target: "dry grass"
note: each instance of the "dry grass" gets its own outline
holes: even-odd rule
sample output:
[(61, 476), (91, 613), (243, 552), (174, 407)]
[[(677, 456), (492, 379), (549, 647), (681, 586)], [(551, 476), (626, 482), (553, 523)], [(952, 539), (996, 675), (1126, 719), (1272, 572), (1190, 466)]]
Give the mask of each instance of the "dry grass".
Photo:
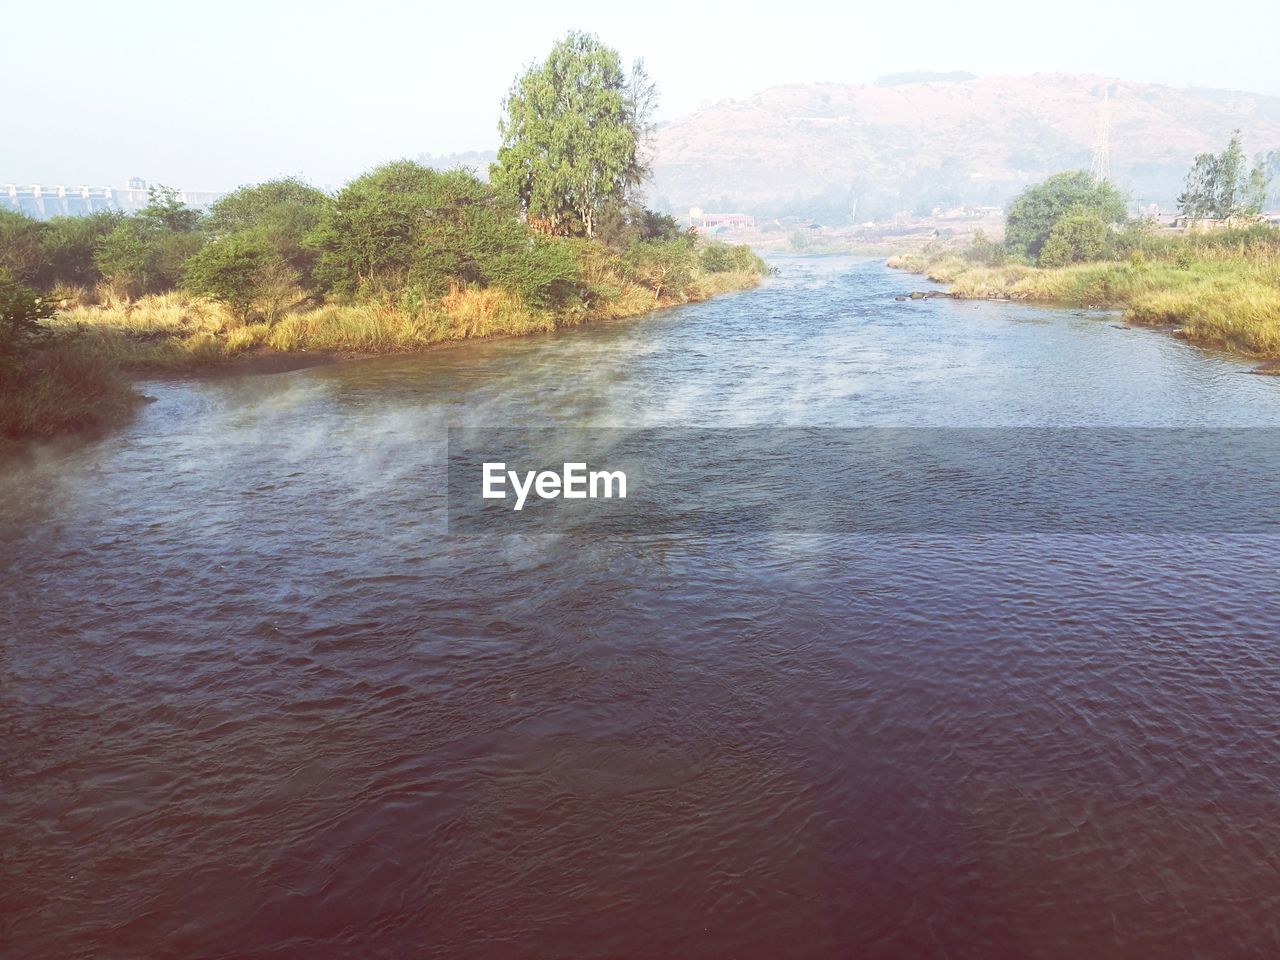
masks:
[(752, 271), (741, 270), (712, 273), (703, 273), (695, 278), (689, 301), (698, 301), (729, 292), (748, 289), (758, 286), (761, 280), (761, 275)]
[(1138, 324), (1176, 326), (1184, 340), (1256, 357), (1280, 357), (1280, 261), (1270, 249), (1190, 247), (1180, 258), (1142, 263), (1110, 261), (1047, 269), (1015, 264), (993, 267), (971, 263), (956, 255), (929, 258), (913, 254), (892, 258), (888, 265), (922, 273), (964, 298), (1005, 298), (1098, 307), (1123, 307), (1128, 320)]
[(685, 289), (656, 300), (651, 290), (628, 279), (608, 263), (600, 263), (585, 279), (595, 294), (585, 307), (556, 312), (531, 308), (515, 293), (493, 288), (456, 288), (438, 299), (413, 306), (383, 302), (332, 304), (289, 312), (274, 324), (244, 324), (223, 304), (181, 292), (151, 296), (132, 302), (109, 299), (95, 306), (76, 305), (60, 312), (53, 325), (61, 332), (75, 332), (83, 349), (132, 371), (187, 370), (222, 363), (252, 351), (321, 352), (356, 355), (414, 352), (442, 342), (464, 339), (515, 336), (548, 331), (594, 319), (616, 319), (756, 285), (760, 277), (747, 271), (697, 275)]
[(110, 359), (96, 352), (93, 347), (77, 338), (66, 338), (39, 348), (20, 359), (10, 358), (0, 365), (0, 441), (24, 437), (48, 437), (71, 431), (100, 428), (121, 420), (140, 399)]
[(437, 299), (424, 301), (340, 303), (292, 310), (274, 323), (243, 323), (232, 310), (219, 303), (179, 291), (128, 301), (109, 289), (59, 291), (62, 309), (50, 324), (56, 339), (25, 356), (0, 363), (0, 439), (45, 436), (104, 425), (120, 418), (139, 399), (120, 372), (184, 371), (224, 364), (249, 353), (310, 352), (363, 355), (419, 351), (444, 341), (521, 335), (549, 331), (595, 319), (621, 318), (758, 284), (756, 272), (696, 273), (682, 288), (655, 298), (653, 291), (629, 278), (616, 256), (591, 247), (584, 255), (584, 280), (591, 293), (584, 305), (554, 312), (529, 306), (518, 295), (501, 289), (455, 288)]

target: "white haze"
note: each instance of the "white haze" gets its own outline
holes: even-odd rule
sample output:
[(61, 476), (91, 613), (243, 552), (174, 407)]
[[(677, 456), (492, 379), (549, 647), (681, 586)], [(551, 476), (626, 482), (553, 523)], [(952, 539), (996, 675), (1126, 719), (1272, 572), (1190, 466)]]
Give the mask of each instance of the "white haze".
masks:
[[(356, 5), (335, 2), (81, 3), (57, 1), (11, 5), (4, 16), (0, 79), (8, 94), (0, 152), (0, 182), (123, 184), (131, 175), (195, 190), (222, 190), (283, 174), (299, 174), (323, 186), (335, 186), (387, 158), (492, 149), (500, 102), (518, 68), (542, 55), (569, 28), (592, 30), (630, 59), (644, 56), (663, 93), (659, 119), (678, 117), (709, 101), (745, 97), (774, 84), (822, 81), (858, 83), (897, 71), (962, 69), (981, 74), (1061, 71), (1280, 94), (1273, 47), (1280, 16), (1273, 2), (1245, 0), (1215, 13), (1187, 2), (1042, 4), (1027, 2), (795, 5), (650, 3), (638, 7), (594, 2), (500, 2), (442, 5), (373, 0)], [(1221, 23), (1222, 40), (1203, 40), (1202, 28)]]

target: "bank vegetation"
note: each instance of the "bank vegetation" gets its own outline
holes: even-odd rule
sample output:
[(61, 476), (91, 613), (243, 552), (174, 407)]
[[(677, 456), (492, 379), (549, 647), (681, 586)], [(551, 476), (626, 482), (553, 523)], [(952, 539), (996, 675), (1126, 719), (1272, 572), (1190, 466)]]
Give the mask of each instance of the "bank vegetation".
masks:
[(642, 157), (654, 89), (639, 65), (625, 72), (615, 52), (587, 34), (570, 34), (517, 79), (504, 105), (503, 148), (487, 182), (466, 169), (439, 171), (405, 159), (379, 166), (331, 195), (293, 177), (244, 187), (222, 198), (207, 212), (187, 208), (169, 188), (153, 188), (147, 207), (133, 216), (110, 212), (40, 222), (0, 209), (0, 437), (44, 436), (114, 422), (136, 399), (128, 375), (203, 369), (277, 352), (351, 356), (416, 351), (447, 341), (545, 332), (594, 320), (625, 317), (756, 285), (766, 268), (750, 249), (702, 240), (631, 198), (647, 173)]
[(1246, 167), (1237, 135), (1221, 155), (1206, 154), (1196, 159), (1180, 202), (1186, 216), (1201, 220), (1203, 229), (1177, 233), (1157, 226), (1151, 220), (1126, 218), (1124, 198), (1106, 182), (1096, 184), (1086, 173), (1061, 173), (1024, 192), (1011, 206), (1004, 243), (996, 244), (980, 236), (963, 249), (936, 248), (890, 258), (889, 265), (927, 275), (960, 297), (1022, 300), (1124, 310), (1126, 319), (1133, 324), (1168, 327), (1185, 340), (1255, 358), (1280, 358), (1280, 229), (1259, 220), (1258, 212), (1269, 181), (1261, 163)]

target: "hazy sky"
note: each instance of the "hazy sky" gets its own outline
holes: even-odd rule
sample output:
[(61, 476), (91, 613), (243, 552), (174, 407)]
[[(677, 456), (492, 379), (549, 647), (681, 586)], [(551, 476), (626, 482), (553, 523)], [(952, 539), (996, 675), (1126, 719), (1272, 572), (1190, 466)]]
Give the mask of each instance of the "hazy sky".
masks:
[[(678, 116), (706, 101), (745, 97), (780, 82), (869, 82), (885, 72), (962, 69), (978, 73), (1088, 72), (1188, 86), (1213, 86), (1280, 95), (1276, 51), (1280, 5), (1271, 0), (1219, 4), (1208, 17), (1202, 1), (942, 2), (787, 4), (525, 0), (436, 4), (374, 0), (355, 2), (72, 2), (11, 0), (0, 23), (0, 84), (6, 102), (0, 128), (0, 182), (64, 182), (121, 185), (132, 175), (185, 188), (218, 190), (291, 172), (331, 187), (388, 158), (494, 147), (500, 101), (520, 67), (543, 56), (555, 39), (571, 27), (595, 32), (629, 59), (644, 57), (662, 92), (659, 119)], [(1199, 30), (1221, 26), (1224, 39), (1205, 42)]]

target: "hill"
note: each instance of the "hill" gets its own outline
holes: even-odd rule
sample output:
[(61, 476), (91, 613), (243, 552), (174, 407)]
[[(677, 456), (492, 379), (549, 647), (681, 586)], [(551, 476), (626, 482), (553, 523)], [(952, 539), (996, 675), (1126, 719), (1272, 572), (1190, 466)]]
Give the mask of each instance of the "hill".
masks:
[(691, 205), (739, 207), (756, 214), (795, 212), (828, 217), (831, 222), (876, 216), (938, 205), (1003, 203), (1020, 188), (1058, 170), (1089, 167), (1105, 97), (1111, 114), (1110, 165), (1112, 179), (1134, 199), (1170, 206), (1195, 153), (1223, 148), (1232, 130), (1240, 127), (1249, 154), (1280, 148), (1280, 97), (1207, 89), (1187, 89), (1087, 75), (1046, 74), (986, 77), (957, 74), (902, 74), (865, 85), (820, 84), (776, 86), (745, 100), (726, 100), (661, 127), (656, 133), (653, 199), (678, 211)]

